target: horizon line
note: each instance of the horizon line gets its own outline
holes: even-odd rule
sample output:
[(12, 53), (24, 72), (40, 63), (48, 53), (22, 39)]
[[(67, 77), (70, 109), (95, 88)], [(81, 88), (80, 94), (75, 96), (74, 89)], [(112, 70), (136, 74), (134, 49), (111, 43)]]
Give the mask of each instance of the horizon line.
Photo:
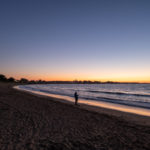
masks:
[(28, 80), (29, 81), (38, 81), (42, 80), (40, 81), (51, 82), (85, 82), (83, 81), (90, 82), (100, 82), (104, 83), (109, 82), (124, 83), (149, 83), (150, 85), (150, 80), (146, 79), (148, 80), (140, 79), (142, 80), (135, 79), (137, 80), (129, 80), (131, 79), (127, 80), (123, 79), (122, 80), (120, 79), (116, 80), (118, 79), (114, 80), (116, 79), (85, 79), (87, 78), (83, 79), (76, 79), (78, 78), (71, 79), (67, 78), (69, 79), (44, 79), (39, 77), (38, 80), (36, 77), (35, 79), (28, 77), (22, 76), (24, 77), (14, 77), (9, 75), (5, 75), (0, 73), (0, 74), (5, 76), (7, 79), (12, 77), (13, 78), (17, 81), (17, 80), (21, 80), (23, 78)]

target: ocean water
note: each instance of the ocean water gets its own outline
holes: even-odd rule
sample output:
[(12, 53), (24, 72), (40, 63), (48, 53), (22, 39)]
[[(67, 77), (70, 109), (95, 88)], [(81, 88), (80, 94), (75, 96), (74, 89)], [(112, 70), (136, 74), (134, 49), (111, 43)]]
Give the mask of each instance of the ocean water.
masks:
[(19, 88), (24, 90), (40, 92), (47, 94), (54, 94), (63, 96), (67, 96), (73, 99), (74, 93), (76, 90), (78, 93), (79, 97), (79, 101), (81, 99), (88, 102), (88, 101), (99, 102), (105, 102), (113, 104), (117, 104), (126, 106), (130, 106), (138, 108), (141, 108), (150, 109), (150, 84), (37, 84), (33, 85), (20, 85)]

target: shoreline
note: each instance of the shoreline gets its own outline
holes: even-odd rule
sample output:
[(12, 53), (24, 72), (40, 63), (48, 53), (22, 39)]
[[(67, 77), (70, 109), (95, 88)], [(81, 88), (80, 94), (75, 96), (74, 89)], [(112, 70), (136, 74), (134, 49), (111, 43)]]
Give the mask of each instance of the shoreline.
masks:
[[(120, 99), (116, 98), (102, 97), (98, 97), (98, 99), (91, 98), (85, 97), (80, 98), (80, 103), (87, 103), (89, 105), (94, 105), (95, 107), (96, 103), (98, 105), (102, 104), (104, 108), (104, 104), (105, 104), (105, 108), (110, 108), (112, 104), (114, 109), (122, 111), (128, 112), (135, 113), (140, 115), (140, 113), (139, 113), (140, 111), (142, 116), (143, 115), (150, 116), (150, 106), (148, 102), (146, 101), (136, 101), (136, 97), (134, 101), (127, 101), (123, 99), (119, 98)], [(17, 89), (28, 91), (36, 94), (49, 96), (50, 97), (54, 97), (68, 100), (74, 102), (73, 92), (72, 95), (72, 96), (64, 94), (60, 94), (54, 91), (52, 92), (48, 90), (39, 89), (35, 87), (31, 87), (27, 85), (21, 86), (23, 85), (19, 85), (15, 88), (19, 88)], [(143, 96), (143, 94), (126, 94), (123, 92), (122, 94), (124, 95), (130, 95)], [(132, 111), (134, 109), (138, 110), (137, 111), (137, 113)], [(113, 92), (118, 94), (120, 95), (121, 93), (118, 92)], [(114, 93), (112, 92), (104, 92), (105, 93)], [(149, 97), (150, 95), (145, 95), (147, 98), (147, 96)], [(122, 110), (121, 109), (122, 107), (124, 109)], [(34, 86), (36, 85), (34, 84), (33, 84)], [(102, 92), (100, 92), (100, 93), (104, 93)], [(114, 106), (116, 105), (117, 107)], [(92, 92), (94, 92), (93, 90)], [(120, 109), (118, 109), (119, 107)], [(146, 112), (147, 110), (147, 114)], [(144, 111), (144, 115), (143, 113)], [(66, 92), (67, 94), (67, 91)], [(128, 111), (127, 110), (128, 108)]]
[(149, 117), (145, 117), (121, 112), (103, 108), (98, 108), (93, 110), (93, 107), (88, 107), (84, 105), (80, 106), (75, 106), (70, 103), (62, 102), (57, 98), (38, 96), (24, 91), (20, 91), (12, 88), (12, 84), (0, 84), (0, 132), (1, 139), (0, 142), (0, 147), (3, 149), (19, 149), (26, 150), (33, 149), (31, 150), (44, 149), (51, 149), (58, 150), (62, 149), (67, 150), (87, 150), (122, 149), (126, 150), (131, 149), (141, 150), (142, 149), (150, 149), (150, 126), (148, 123)]
[[(145, 109), (141, 108), (137, 108), (137, 110), (136, 111), (136, 107), (125, 106), (118, 104), (114, 104), (116, 105), (110, 103), (104, 102), (99, 102), (94, 105), (93, 105), (89, 103), (88, 105), (88, 102), (81, 99), (79, 103), (80, 106), (77, 108), (82, 109), (83, 109), (94, 112), (107, 114), (108, 115), (112, 115), (118, 117), (123, 117), (123, 119), (127, 121), (136, 122), (137, 124), (146, 125), (150, 125), (150, 110)], [(32, 91), (24, 89), (22, 89), (17, 86), (16, 86), (12, 88), (19, 90), (26, 93), (40, 97), (44, 97), (49, 98), (62, 103), (74, 105), (74, 101), (73, 98), (69, 98), (68, 96), (64, 96), (53, 94), (45, 93), (37, 91)], [(137, 112), (140, 110), (140, 113)], [(132, 111), (133, 108), (133, 113)]]

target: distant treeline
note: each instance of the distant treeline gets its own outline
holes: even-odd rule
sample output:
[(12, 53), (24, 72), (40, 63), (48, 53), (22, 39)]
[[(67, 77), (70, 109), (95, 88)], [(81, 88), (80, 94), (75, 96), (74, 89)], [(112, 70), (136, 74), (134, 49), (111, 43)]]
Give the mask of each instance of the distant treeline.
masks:
[[(20, 83), (25, 84), (23, 83), (28, 84), (120, 84), (124, 82), (117, 82), (109, 81), (105, 82), (97, 81), (84, 80), (82, 81), (78, 80), (70, 81), (52, 81), (36, 80), (29, 80), (25, 78), (21, 78), (20, 80), (16, 80), (16, 79), (12, 77), (8, 78), (4, 75), (2, 74), (0, 74), (0, 82), (9, 82), (16, 83)], [(132, 82), (136, 84), (138, 83)], [(130, 83), (125, 83), (128, 84)]]
[[(88, 81), (90, 80), (86, 81), (88, 80), (80, 81), (76, 80), (72, 81), (51, 81), (37, 80), (29, 80), (25, 78), (21, 78), (20, 80), (16, 80), (16, 79), (12, 77), (8, 78), (4, 75), (2, 74), (0, 74), (0, 82), (10, 82), (23, 83), (38, 84), (44, 83), (47, 84), (93, 84), (104, 83), (104, 82), (98, 81)], [(117, 83), (115, 82), (107, 81), (109, 82), (105, 82), (106, 83)]]

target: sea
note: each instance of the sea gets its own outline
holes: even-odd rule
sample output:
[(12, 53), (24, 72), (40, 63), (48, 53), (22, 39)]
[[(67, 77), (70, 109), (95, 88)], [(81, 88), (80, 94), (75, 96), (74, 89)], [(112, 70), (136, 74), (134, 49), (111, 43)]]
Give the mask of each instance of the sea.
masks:
[(65, 99), (69, 99), (73, 101), (74, 99), (74, 93), (77, 92), (79, 96), (79, 103), (81, 102), (80, 101), (88, 104), (90, 101), (90, 105), (94, 104), (102, 103), (116, 105), (117, 107), (124, 106), (128, 106), (133, 108), (131, 109), (138, 108), (146, 109), (150, 110), (150, 84), (122, 84), (118, 83), (120, 84), (40, 84), (22, 85), (18, 86), (19, 88), (20, 89), (29, 91), (34, 93), (38, 93), (43, 95), (47, 95), (54, 96), (54, 95), (59, 96)]

